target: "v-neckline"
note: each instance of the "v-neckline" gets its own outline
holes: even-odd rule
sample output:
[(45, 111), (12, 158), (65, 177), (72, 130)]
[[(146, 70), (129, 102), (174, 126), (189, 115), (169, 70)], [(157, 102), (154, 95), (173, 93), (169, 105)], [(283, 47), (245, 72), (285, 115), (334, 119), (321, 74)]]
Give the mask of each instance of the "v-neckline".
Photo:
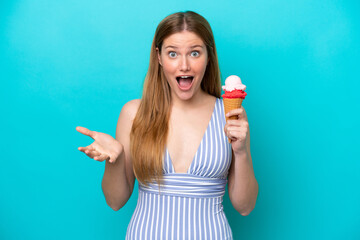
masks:
[(202, 138), (194, 155), (190, 164), (187, 169), (186, 173), (177, 173), (175, 170), (170, 154), (166, 145), (166, 153), (168, 157), (168, 161), (171, 166), (172, 173), (179, 174), (188, 174), (192, 166), (200, 148), (204, 141), (204, 139), (212, 121), (212, 120), (214, 117), (216, 106), (217, 106), (218, 98), (217, 99), (216, 97), (215, 102), (211, 116)]

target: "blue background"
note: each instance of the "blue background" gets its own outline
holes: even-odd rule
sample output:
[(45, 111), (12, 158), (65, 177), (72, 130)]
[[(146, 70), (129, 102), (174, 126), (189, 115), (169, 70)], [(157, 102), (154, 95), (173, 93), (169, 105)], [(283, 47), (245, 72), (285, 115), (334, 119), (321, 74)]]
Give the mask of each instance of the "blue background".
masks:
[(151, 43), (157, 24), (167, 15), (177, 11), (192, 10), (202, 14), (211, 24), (215, 37), (223, 81), (228, 75), (238, 74), (247, 86), (248, 95), (243, 104), (248, 114), (251, 136), (251, 151), (259, 192), (256, 208), (249, 216), (243, 217), (232, 208), (227, 193), (224, 198), (224, 206), (235, 239), (360, 239), (359, 146), (359, 85), (360, 1), (261, 0), (231, 1), (151, 1), (70, 1), (10, 0), (0, 2), (0, 54), (1, 102), (0, 229), (0, 239), (124, 239), (127, 226), (137, 202), (137, 185), (128, 203), (117, 213), (107, 206), (100, 187), (105, 165), (91, 159), (76, 149), (92, 143), (91, 139), (77, 132), (75, 126), (82, 126), (114, 136), (117, 120), (122, 107), (129, 100), (141, 97), (143, 80), (147, 70)]

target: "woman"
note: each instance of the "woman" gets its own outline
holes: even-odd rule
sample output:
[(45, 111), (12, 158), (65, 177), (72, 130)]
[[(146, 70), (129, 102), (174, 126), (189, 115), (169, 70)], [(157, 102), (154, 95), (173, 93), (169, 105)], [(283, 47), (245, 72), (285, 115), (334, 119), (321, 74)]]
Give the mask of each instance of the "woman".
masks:
[[(145, 80), (142, 99), (131, 101), (125, 104), (120, 114), (116, 131), (116, 140), (106, 134), (78, 127), (77, 130), (95, 140), (90, 146), (78, 148), (90, 157), (98, 161), (106, 160), (105, 171), (102, 182), (102, 188), (108, 205), (115, 210), (119, 210), (128, 200), (132, 194), (136, 177), (139, 183), (139, 196), (137, 206), (127, 229), (126, 239), (232, 239), (232, 233), (223, 210), (222, 201), (227, 181), (230, 200), (237, 211), (244, 216), (249, 214), (254, 208), (258, 191), (258, 185), (254, 175), (251, 158), (249, 128), (244, 107), (229, 112), (228, 116), (238, 115), (238, 120), (230, 120), (226, 123), (222, 100), (220, 99), (221, 87), (220, 75), (214, 39), (209, 23), (201, 16), (191, 11), (174, 13), (162, 20), (156, 30), (151, 50), (149, 69)], [(227, 138), (232, 140), (230, 145)]]

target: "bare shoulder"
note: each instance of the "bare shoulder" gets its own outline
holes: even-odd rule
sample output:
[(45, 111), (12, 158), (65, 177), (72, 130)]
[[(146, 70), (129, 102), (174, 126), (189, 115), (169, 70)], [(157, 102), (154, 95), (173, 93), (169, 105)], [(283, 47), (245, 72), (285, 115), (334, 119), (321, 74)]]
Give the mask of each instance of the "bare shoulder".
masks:
[(126, 103), (123, 107), (121, 111), (120, 116), (122, 115), (126, 115), (130, 120), (132, 120), (134, 119), (140, 104), (141, 100), (142, 99), (135, 99)]
[(116, 139), (121, 141), (123, 144), (123, 141), (128, 141), (127, 139), (125, 140), (124, 137), (128, 138), (132, 126), (132, 122), (134, 119), (141, 101), (140, 99), (135, 99), (126, 103), (123, 107), (120, 113), (117, 125), (116, 135)]

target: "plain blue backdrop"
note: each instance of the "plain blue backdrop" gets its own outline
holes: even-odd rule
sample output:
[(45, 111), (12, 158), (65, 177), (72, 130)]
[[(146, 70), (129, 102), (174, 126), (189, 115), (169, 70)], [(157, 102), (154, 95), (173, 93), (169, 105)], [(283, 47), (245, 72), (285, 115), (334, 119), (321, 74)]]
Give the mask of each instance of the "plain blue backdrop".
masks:
[(114, 135), (118, 117), (122, 107), (129, 100), (141, 97), (142, 85), (148, 66), (151, 43), (157, 24), (166, 16), (177, 11), (192, 10), (202, 14), (211, 24), (215, 37), (223, 81), (228, 75), (238, 74), (247, 86), (248, 95), (243, 104), (249, 119), (251, 138), (251, 151), (255, 173), (259, 186), (257, 205), (249, 216), (243, 217), (231, 206), (228, 195), (224, 195), (224, 208), (236, 239), (360, 239), (359, 146), (359, 110), (360, 1), (260, 0), (228, 1), (117, 1), (113, 0), (91, 1), (45, 1), (35, 0), (11, 1), (0, 2), (0, 59), (1, 99), (0, 232), (0, 239), (124, 239), (127, 226), (137, 202), (137, 185), (131, 198), (121, 210), (115, 211), (107, 206), (101, 188), (104, 164), (93, 160), (76, 149), (80, 146), (88, 146), (93, 140), (75, 131), (76, 125)]

